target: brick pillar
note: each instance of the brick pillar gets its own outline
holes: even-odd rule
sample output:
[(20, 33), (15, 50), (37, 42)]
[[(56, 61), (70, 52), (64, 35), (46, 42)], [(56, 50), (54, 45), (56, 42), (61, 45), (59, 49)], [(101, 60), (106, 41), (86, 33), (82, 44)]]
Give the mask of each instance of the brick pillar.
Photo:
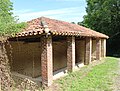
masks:
[(41, 39), (41, 69), (42, 81), (42, 85), (45, 86), (50, 86), (52, 84), (53, 80), (53, 59), (52, 56), (53, 58), (52, 51), (52, 37), (51, 36), (47, 36), (46, 38), (46, 36), (42, 36)]
[[(1, 80), (2, 76), (2, 72), (1, 61), (0, 62), (0, 91), (1, 91), (1, 82), (2, 84)], [(2, 44), (0, 40), (0, 51), (2, 51)], [(1, 54), (3, 52), (0, 52), (0, 56)]]
[(0, 91), (1, 91), (1, 82), (2, 84), (1, 79), (2, 78), (1, 75), (2, 77), (1, 65), (0, 63)]
[(106, 39), (101, 39), (101, 57), (105, 57), (106, 55)]
[(100, 60), (101, 58), (101, 39), (96, 39), (96, 60)]
[(93, 39), (92, 42), (92, 61), (96, 60), (96, 40)]
[(69, 72), (74, 71), (75, 63), (75, 37), (71, 36), (73, 37), (67, 37), (67, 69)]
[(85, 63), (83, 64), (87, 65), (91, 63), (91, 59), (93, 58), (91, 58), (92, 52), (92, 38), (88, 37), (86, 37), (85, 42)]
[(104, 52), (103, 57), (106, 57), (106, 39), (104, 39), (104, 50), (103, 54)]

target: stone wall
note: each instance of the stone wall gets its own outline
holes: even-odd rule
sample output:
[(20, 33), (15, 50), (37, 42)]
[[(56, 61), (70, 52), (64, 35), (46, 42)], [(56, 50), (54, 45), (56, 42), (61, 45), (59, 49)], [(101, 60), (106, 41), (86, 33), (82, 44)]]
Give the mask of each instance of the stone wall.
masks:
[(10, 68), (8, 56), (6, 54), (5, 42), (1, 42), (0, 40), (0, 91), (9, 91), (13, 85), (14, 82), (13, 81), (11, 77)]

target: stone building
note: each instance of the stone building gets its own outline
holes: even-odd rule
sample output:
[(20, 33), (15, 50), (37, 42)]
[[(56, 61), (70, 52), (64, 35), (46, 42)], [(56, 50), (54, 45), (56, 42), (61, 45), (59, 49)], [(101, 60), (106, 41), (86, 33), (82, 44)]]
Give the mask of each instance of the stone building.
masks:
[[(41, 17), (27, 22), (28, 26), (21, 32), (17, 34), (13, 37), (9, 38), (10, 43), (12, 48), (12, 59), (10, 56), (8, 57), (12, 60), (10, 64), (11, 66), (11, 70), (14, 72), (28, 76), (33, 78), (37, 78), (41, 77), (42, 81), (41, 79), (43, 85), (50, 86), (55, 78), (56, 74), (59, 74), (61, 72), (65, 73), (74, 71), (77, 68), (81, 67), (81, 66), (90, 64), (92, 61), (97, 60), (97, 61), (106, 56), (106, 39), (109, 37), (103, 34), (84, 27), (66, 22), (53, 19), (45, 18), (46, 17)], [(9, 54), (9, 50), (8, 53)]]

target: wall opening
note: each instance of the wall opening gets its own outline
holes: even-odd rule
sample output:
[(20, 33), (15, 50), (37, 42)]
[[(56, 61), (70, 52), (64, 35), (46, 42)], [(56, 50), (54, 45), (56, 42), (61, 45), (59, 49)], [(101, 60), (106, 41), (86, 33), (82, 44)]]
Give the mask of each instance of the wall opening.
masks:
[[(57, 37), (57, 38), (56, 37), (53, 38), (53, 70), (54, 72), (63, 68), (66, 68), (67, 67), (67, 42), (66, 39), (61, 39)], [(58, 40), (57, 39), (58, 38)], [(59, 40), (60, 39), (60, 40)]]
[(75, 63), (78, 64), (78, 63), (81, 64), (83, 63), (84, 65), (85, 57), (85, 40), (83, 39), (79, 39), (77, 40), (76, 38), (76, 47), (75, 45), (76, 50), (75, 51), (76, 55), (76, 59)]
[[(20, 41), (10, 41), (10, 42), (12, 49), (12, 60), (10, 64), (11, 68), (12, 73), (13, 72), (17, 72), (17, 73), (32, 77), (37, 77), (41, 75), (41, 62), (40, 58), (41, 60), (40, 53), (40, 48), (41, 50), (40, 46), (40, 42), (24, 43), (26, 42)], [(7, 51), (9, 51), (9, 48), (7, 48)], [(8, 58), (11, 59), (11, 57)]]

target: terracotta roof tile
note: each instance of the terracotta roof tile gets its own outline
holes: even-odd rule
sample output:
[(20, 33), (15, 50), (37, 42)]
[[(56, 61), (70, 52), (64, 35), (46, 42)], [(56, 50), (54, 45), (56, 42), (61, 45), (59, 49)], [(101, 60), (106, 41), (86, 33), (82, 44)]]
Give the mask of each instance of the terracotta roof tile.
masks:
[(108, 36), (106, 36), (106, 35), (92, 30), (88, 28), (86, 28), (82, 26), (66, 22), (57, 20), (44, 17), (39, 17), (41, 18), (34, 19), (30, 21), (27, 22), (28, 26), (25, 28), (23, 32), (16, 34), (16, 36), (24, 36), (31, 35), (42, 34), (45, 29), (45, 27), (40, 23), (43, 21), (45, 22), (48, 27), (50, 32), (54, 35), (71, 35), (86, 36), (95, 37), (108, 38)]

